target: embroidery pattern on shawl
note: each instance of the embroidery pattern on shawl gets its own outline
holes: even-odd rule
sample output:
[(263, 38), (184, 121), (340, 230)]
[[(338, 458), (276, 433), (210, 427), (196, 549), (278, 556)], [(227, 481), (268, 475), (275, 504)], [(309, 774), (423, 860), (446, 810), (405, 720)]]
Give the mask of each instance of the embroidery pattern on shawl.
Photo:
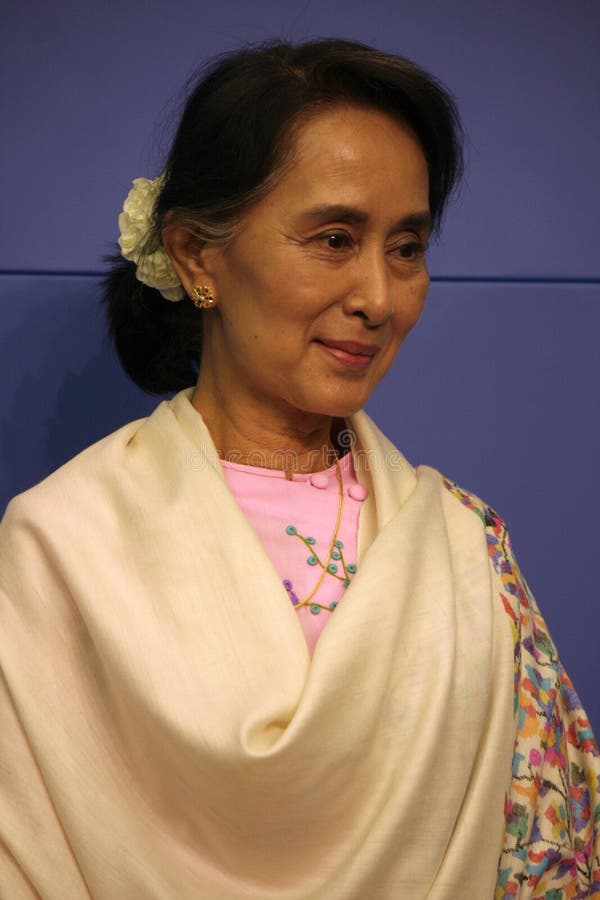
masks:
[(494, 900), (579, 900), (600, 894), (600, 753), (585, 712), (569, 678), (560, 661), (546, 625), (514, 556), (506, 524), (492, 508), (448, 479), (443, 484), (460, 502), (479, 516), (485, 528), (489, 555), (494, 570), (500, 581), (500, 599), (509, 618), (514, 643), (516, 735), (510, 786), (505, 796), (505, 828)]

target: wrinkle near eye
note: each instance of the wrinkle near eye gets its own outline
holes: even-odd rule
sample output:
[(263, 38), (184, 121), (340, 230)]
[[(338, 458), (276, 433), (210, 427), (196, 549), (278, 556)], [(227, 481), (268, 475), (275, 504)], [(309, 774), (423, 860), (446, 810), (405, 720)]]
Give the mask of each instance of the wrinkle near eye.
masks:
[(307, 243), (307, 239), (303, 236), (296, 234), (290, 234), (283, 232), (279, 237), (280, 242), (293, 244), (298, 246), (302, 246)]

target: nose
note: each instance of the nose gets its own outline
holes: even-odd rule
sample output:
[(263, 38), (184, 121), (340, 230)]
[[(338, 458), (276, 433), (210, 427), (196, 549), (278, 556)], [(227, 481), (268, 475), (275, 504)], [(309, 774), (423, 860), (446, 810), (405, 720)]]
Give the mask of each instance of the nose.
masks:
[(353, 283), (348, 293), (345, 308), (348, 314), (355, 315), (365, 319), (368, 327), (375, 328), (385, 324), (391, 317), (393, 312), (392, 295), (392, 277), (383, 251), (376, 249), (367, 252), (363, 251), (355, 261), (355, 267), (353, 273)]

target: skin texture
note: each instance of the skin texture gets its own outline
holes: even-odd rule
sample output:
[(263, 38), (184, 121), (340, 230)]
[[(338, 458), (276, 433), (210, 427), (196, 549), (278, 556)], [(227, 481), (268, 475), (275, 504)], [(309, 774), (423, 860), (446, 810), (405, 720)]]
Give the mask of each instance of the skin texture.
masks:
[[(199, 250), (185, 229), (175, 227), (164, 232), (164, 243), (188, 295), (197, 284), (210, 286), (217, 300), (217, 306), (202, 312), (204, 333), (200, 376), (191, 402), (203, 416), (222, 455), (263, 453), (261, 465), (268, 465), (269, 454), (287, 451), (287, 469), (314, 472), (326, 466), (332, 433), (344, 418), (361, 408), (390, 367), (403, 341), (421, 316), (429, 284), (424, 252), (429, 238), (428, 173), (422, 150), (411, 131), (379, 111), (347, 106), (330, 109), (309, 119), (297, 133), (292, 166), (272, 191), (245, 214), (241, 231), (226, 246), (207, 246)], [(356, 370), (326, 350), (319, 341), (355, 341), (379, 348), (367, 366)], [(358, 210), (358, 218), (336, 209), (309, 216), (308, 212), (324, 205)]]

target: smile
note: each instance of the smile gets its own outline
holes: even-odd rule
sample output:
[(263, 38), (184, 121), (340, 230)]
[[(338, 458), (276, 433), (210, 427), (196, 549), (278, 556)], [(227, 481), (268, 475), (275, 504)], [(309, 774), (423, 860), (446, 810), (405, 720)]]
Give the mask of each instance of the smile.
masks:
[(347, 341), (332, 341), (316, 340), (316, 343), (329, 355), (345, 366), (355, 371), (361, 371), (367, 368), (370, 364), (373, 358), (380, 348), (376, 345), (370, 345)]

